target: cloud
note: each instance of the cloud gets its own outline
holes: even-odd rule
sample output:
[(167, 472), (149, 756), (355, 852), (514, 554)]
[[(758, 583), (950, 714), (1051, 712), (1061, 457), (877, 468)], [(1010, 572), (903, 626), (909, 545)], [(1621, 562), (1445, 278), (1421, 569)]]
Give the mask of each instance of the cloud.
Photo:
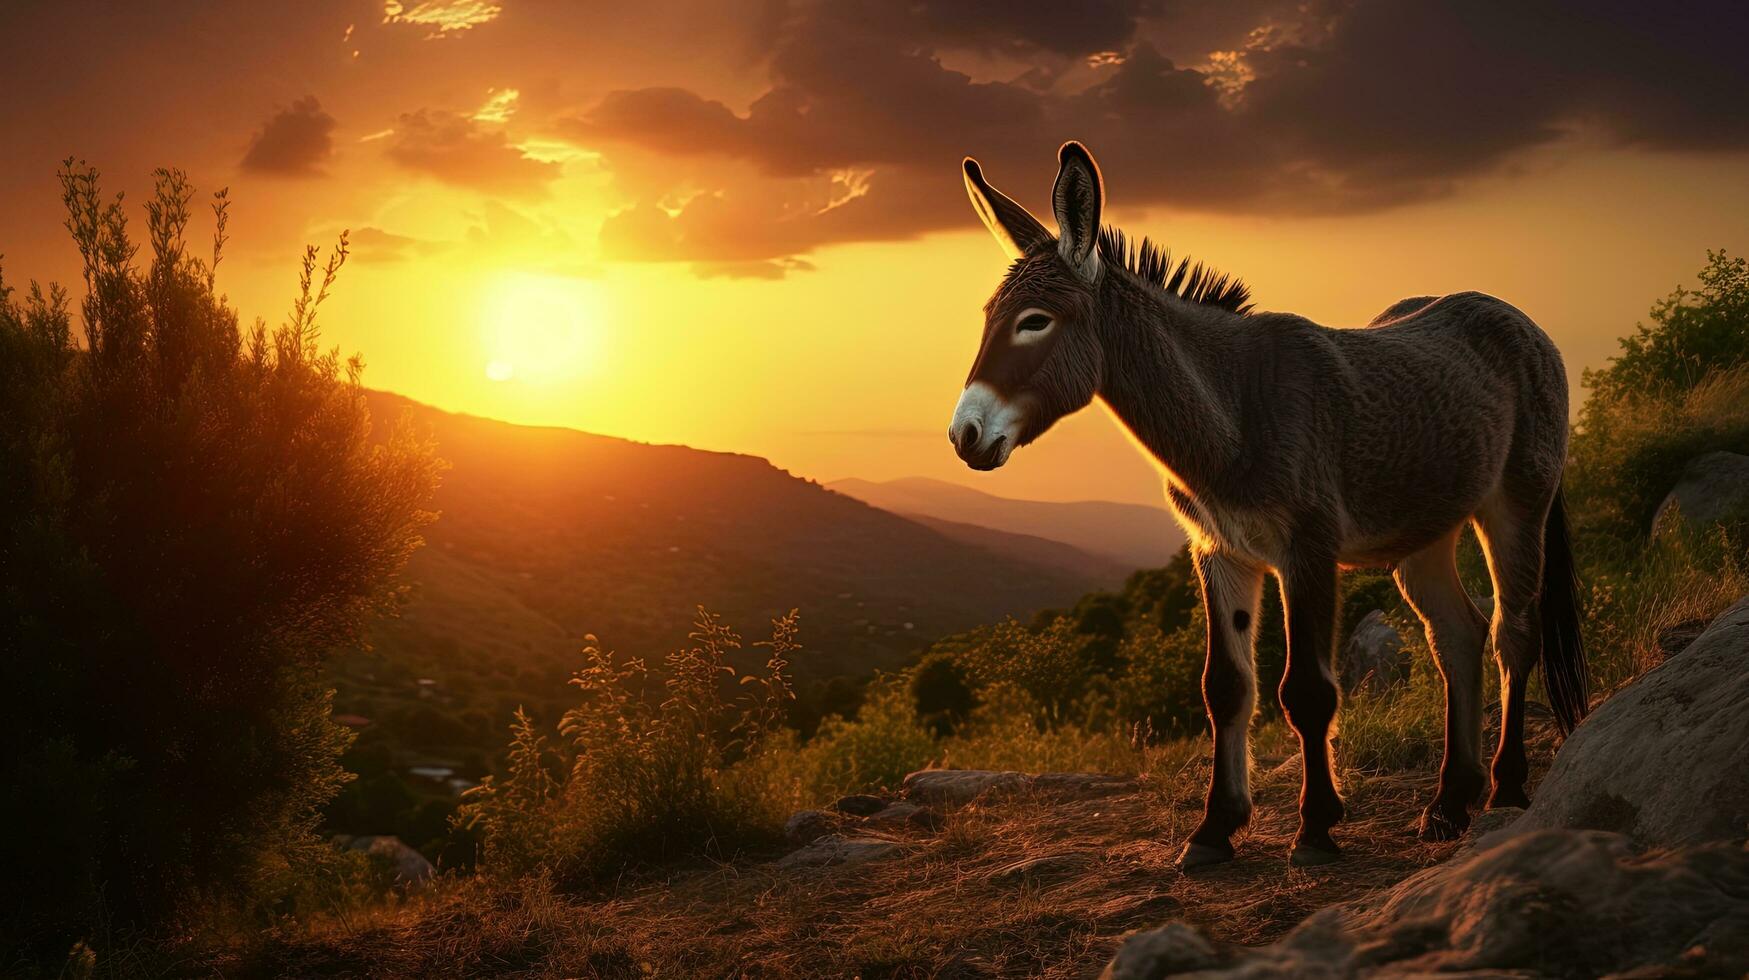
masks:
[[(834, 242), (893, 239), (971, 225), (956, 169), (962, 154), (978, 155), (998, 184), (1041, 211), (1061, 139), (1088, 141), (1103, 163), (1115, 208), (1165, 205), (1235, 212), (1352, 213), (1436, 198), (1532, 149), (1583, 134), (1602, 142), (1686, 152), (1749, 150), (1749, 64), (1733, 48), (1749, 30), (1749, 7), (1721, 2), (1686, 4), (1679, 14), (1623, 2), (1477, 5), (1451, 0), (1403, 4), (1385, 0), (1249, 0), (1212, 17), (1172, 2), (1056, 3), (926, 0), (904, 5), (850, 0), (798, 7), (769, 31), (766, 89), (743, 108), (704, 89), (657, 85), (608, 93), (564, 123), (570, 137), (604, 151), (605, 163), (636, 203), (603, 225), (602, 248), (611, 258), (739, 264), (791, 257)], [(1186, 36), (1221, 48), (1186, 51)]]
[(337, 124), (335, 118), (322, 110), (315, 96), (307, 96), (274, 114), (254, 136), (239, 166), (248, 171), (287, 176), (317, 176), (332, 154), (332, 135)]
[(495, 20), (503, 12), (500, 5), (489, 0), (421, 0), (409, 6), (399, 0), (385, 0), (383, 23), (412, 25), (427, 28), (426, 39), (440, 39)]
[(516, 196), (544, 194), (548, 182), (558, 176), (562, 168), (558, 163), (534, 159), (512, 144), (502, 130), (487, 128), (473, 118), (441, 110), (423, 109), (400, 117), (386, 152), (390, 159), (408, 169), (427, 174), (448, 183), (488, 192)]

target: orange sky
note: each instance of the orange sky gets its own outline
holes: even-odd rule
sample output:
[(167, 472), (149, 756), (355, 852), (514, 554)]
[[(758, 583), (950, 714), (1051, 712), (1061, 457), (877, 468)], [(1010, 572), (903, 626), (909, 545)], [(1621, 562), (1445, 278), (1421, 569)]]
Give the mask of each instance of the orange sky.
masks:
[[(158, 15), (72, 16), (53, 4), (0, 12), (0, 80), (13, 95), (0, 127), (0, 248), (9, 280), (77, 277), (59, 219), (54, 168), (70, 152), (90, 160), (138, 202), (154, 165), (181, 165), (202, 188), (231, 187), (233, 244), (219, 280), (246, 317), (280, 318), (291, 299), (300, 247), (352, 228), (356, 252), (323, 316), (327, 339), (366, 358), (366, 381), (455, 411), (758, 455), (811, 478), (935, 476), (1018, 497), (1158, 501), (1154, 472), (1097, 408), (1068, 421), (996, 473), (972, 474), (952, 455), (944, 430), (980, 332), (980, 308), (1006, 263), (962, 198), (956, 153), (977, 154), (995, 184), (1043, 215), (1057, 143), (1082, 136), (1105, 162), (1109, 219), (1246, 278), (1261, 308), (1295, 311), (1332, 325), (1359, 325), (1400, 296), (1480, 288), (1520, 305), (1558, 340), (1572, 373), (1601, 362), (1656, 298), (1691, 280), (1709, 248), (1748, 249), (1749, 173), (1734, 118), (1710, 144), (1661, 134), (1655, 116), (1593, 111), (1591, 97), (1545, 98), (1547, 119), (1479, 128), (1465, 141), (1488, 152), (1391, 158), (1391, 132), (1442, 108), (1377, 106), (1380, 151), (1324, 146), (1264, 113), (1274, 49), (1254, 38), (1283, 5), (1258, 3), (1242, 19), (1140, 17), (1040, 35), (1037, 23), (963, 25), (940, 17), (908, 27), (889, 88), (834, 88), (834, 59), (808, 59), (809, 5), (652, 3), (609, 15), (554, 3), (336, 3), (277, 13), (166, 4)], [(1203, 132), (1232, 115), (1244, 131), (1133, 149), (1122, 126), (1064, 123), (1063, 114), (1150, 56), (1168, 65), (1149, 78), (1214, 90), (1225, 55), (1252, 59), (1258, 105), (1191, 94)], [(904, 135), (908, 105), (864, 105), (892, 88), (928, 104), (941, 77), (981, 98), (1038, 99), (1041, 116), (1018, 131), (932, 119), (915, 152), (859, 139), (884, 120)], [(764, 107), (810, 99), (876, 120), (824, 135)], [(1308, 43), (1333, 60), (1348, 42), (1339, 17)], [(673, 93), (703, 92), (719, 112)]]

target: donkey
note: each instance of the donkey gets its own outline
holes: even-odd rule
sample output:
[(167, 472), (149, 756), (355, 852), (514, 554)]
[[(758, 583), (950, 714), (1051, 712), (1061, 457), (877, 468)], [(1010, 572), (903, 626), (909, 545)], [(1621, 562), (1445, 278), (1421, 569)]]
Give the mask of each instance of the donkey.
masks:
[[(1362, 329), (1329, 329), (1297, 315), (1254, 312), (1244, 283), (1101, 224), (1104, 189), (1100, 170), (1084, 145), (1063, 144), (1052, 199), (1058, 234), (988, 183), (975, 159), (964, 160), (964, 179), (975, 211), (1014, 261), (986, 305), (982, 343), (952, 417), (949, 436), (960, 458), (975, 470), (994, 470), (1063, 417), (1099, 398), (1163, 470), (1167, 501), (1189, 537), (1209, 627), (1203, 694), (1213, 734), (1214, 761), (1204, 814), (1177, 861), (1189, 870), (1233, 859), (1232, 836), (1251, 816), (1249, 729), (1257, 698), (1253, 650), (1263, 577), (1274, 573), (1284, 599), (1288, 653), (1278, 698), (1300, 741), (1303, 771), (1293, 865), (1316, 865), (1340, 859), (1332, 828), (1345, 817), (1328, 745), (1339, 697), (1332, 670), (1341, 568), (1393, 564), (1395, 582), (1422, 622), (1446, 688), (1445, 744), (1438, 789), (1416, 826), (1424, 840), (1461, 836), (1482, 788), (1482, 648), (1490, 637), (1499, 668), (1502, 721), (1487, 807), (1526, 806), (1527, 765), (1523, 739), (1527, 675), (1540, 660), (1549, 701), (1564, 734), (1587, 709), (1587, 671), (1580, 639), (1576, 585), (1561, 488), (1568, 430), (1567, 383), (1561, 358), (1550, 338), (1521, 311), (1476, 291), (1402, 300)], [(1490, 624), (1460, 584), (1455, 557), (1464, 524), (1473, 524), (1484, 547), (1495, 598)]]

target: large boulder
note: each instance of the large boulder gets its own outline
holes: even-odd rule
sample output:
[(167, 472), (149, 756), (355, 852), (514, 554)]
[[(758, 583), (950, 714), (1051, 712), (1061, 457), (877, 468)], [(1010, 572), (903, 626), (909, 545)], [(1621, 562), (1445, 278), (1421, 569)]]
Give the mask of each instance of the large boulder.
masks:
[(1550, 771), (1537, 788), (1534, 803), (1514, 829), (1562, 827), (1607, 830), (1624, 834), (1643, 847), (1660, 847), (1749, 836), (1749, 601), (1746, 597), (1718, 618), (1685, 648), (1604, 702), (1562, 746)]
[(1364, 687), (1383, 689), (1400, 683), (1407, 678), (1410, 660), (1409, 653), (1396, 629), (1386, 620), (1383, 612), (1375, 609), (1369, 612), (1357, 623), (1343, 647), (1340, 662), (1340, 671), (1344, 690), (1353, 692)]
[(1741, 843), (1716, 842), (1641, 857), (1626, 836), (1596, 831), (1547, 830), (1493, 835), (1468, 856), (1414, 875), (1388, 890), (1316, 912), (1278, 942), (1257, 948), (1221, 947), (1181, 922), (1127, 937), (1103, 975), (1111, 980), (1193, 975), (1199, 977), (1360, 977), (1457, 975), (1498, 977), (1635, 976), (1741, 976), (1749, 967), (1749, 850)]
[[(1687, 463), (1674, 487), (1660, 504), (1653, 521), (1653, 536), (1665, 536), (1672, 533), (1682, 524), (1701, 529), (1715, 523), (1749, 516), (1749, 456), (1718, 450), (1700, 455)], [(1680, 513), (1681, 521), (1675, 520), (1675, 513)]]

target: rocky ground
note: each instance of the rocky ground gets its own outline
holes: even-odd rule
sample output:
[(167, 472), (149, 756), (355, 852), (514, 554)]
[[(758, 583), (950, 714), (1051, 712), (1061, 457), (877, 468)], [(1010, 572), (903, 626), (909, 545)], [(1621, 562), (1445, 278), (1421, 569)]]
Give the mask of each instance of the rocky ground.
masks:
[(1350, 774), (1344, 789), (1351, 818), (1338, 829), (1346, 860), (1323, 868), (1293, 869), (1285, 860), (1296, 825), (1297, 764), (1280, 746), (1259, 747), (1255, 812), (1234, 862), (1188, 875), (1173, 867), (1178, 848), (1199, 815), (1205, 762), (1194, 760), (1154, 781), (1095, 774), (920, 772), (895, 797), (852, 797), (792, 818), (783, 850), (623, 881), (606, 896), (563, 896), (536, 880), (508, 890), (470, 881), (435, 890), (400, 915), (324, 933), (290, 933), (247, 961), (225, 965), (225, 975), (417, 975), (865, 977), (1206, 977), (1455, 975), (1475, 977), (1742, 976), (1749, 971), (1749, 838), (1749, 601), (1745, 599), (1672, 657), (1600, 706), (1556, 755), (1546, 721), (1534, 716), (1531, 737), (1536, 801), (1530, 810), (1484, 813), (1464, 840), (1434, 845), (1413, 836), (1414, 818), (1434, 788), (1432, 774)]
[(1173, 866), (1182, 841), (1200, 815), (1204, 764), (1193, 762), (1175, 780), (1156, 782), (1093, 774), (919, 774), (894, 798), (852, 797), (830, 810), (805, 812), (791, 821), (792, 843), (781, 852), (624, 883), (611, 898), (497, 897), (499, 905), (520, 904), (514, 929), (489, 921), (468, 889), (433, 896), (414, 921), (356, 929), (347, 935), (297, 939), (266, 956), (276, 972), (346, 976), (430, 971), (430, 933), (443, 933), (444, 960), (456, 974), (507, 973), (552, 976), (982, 977), (1097, 976), (1127, 934), (1173, 920), (1189, 923), (1219, 943), (1254, 944), (1277, 940), (1310, 913), (1441, 863), (1461, 846), (1419, 842), (1411, 826), (1433, 788), (1431, 776), (1351, 777), (1346, 788), (1352, 819), (1344, 825), (1345, 862), (1317, 869), (1291, 869), (1285, 861), (1296, 827), (1297, 766), (1279, 755), (1260, 756), (1256, 816), (1231, 864), (1187, 876)]

